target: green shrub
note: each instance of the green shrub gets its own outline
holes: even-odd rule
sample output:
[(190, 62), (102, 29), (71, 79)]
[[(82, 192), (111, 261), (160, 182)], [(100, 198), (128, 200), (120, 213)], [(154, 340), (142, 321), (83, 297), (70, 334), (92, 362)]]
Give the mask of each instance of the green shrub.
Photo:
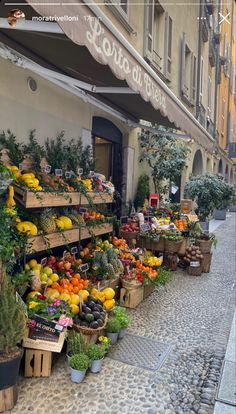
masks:
[(90, 365), (90, 360), (88, 356), (84, 353), (79, 353), (81, 354), (76, 354), (71, 357), (70, 360), (70, 367), (76, 370), (80, 371), (84, 371), (88, 369)]
[(121, 327), (119, 320), (115, 319), (117, 318), (113, 318), (109, 320), (106, 327), (106, 332), (111, 333), (118, 333), (120, 331)]
[(105, 354), (106, 350), (104, 346), (103, 345), (95, 344), (90, 344), (87, 349), (86, 353), (90, 360), (99, 360), (103, 358)]

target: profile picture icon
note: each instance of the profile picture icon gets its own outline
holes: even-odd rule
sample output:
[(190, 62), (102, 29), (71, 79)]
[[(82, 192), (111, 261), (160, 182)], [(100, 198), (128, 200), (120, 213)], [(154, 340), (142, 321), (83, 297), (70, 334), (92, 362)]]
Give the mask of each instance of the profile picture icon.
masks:
[(25, 19), (25, 15), (24, 12), (23, 12), (19, 9), (12, 9), (9, 13), (7, 17), (7, 20), (10, 26), (15, 27), (17, 23), (17, 22), (21, 21), (22, 23)]

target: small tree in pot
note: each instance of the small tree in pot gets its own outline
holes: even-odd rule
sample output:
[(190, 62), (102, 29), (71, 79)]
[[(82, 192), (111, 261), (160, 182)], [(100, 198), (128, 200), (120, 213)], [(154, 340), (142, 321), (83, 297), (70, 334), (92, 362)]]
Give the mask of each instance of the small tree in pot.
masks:
[(185, 196), (197, 202), (197, 207), (196, 211), (201, 222), (206, 222), (210, 215), (216, 207), (219, 199), (221, 199), (222, 195), (222, 182), (217, 175), (211, 173), (207, 173), (202, 175), (191, 176), (189, 181), (185, 184)]
[[(26, 317), (23, 309), (20, 303), (16, 301), (16, 296), (10, 281), (6, 275), (0, 287), (0, 395), (1, 391), (16, 385), (18, 376), (20, 361), (23, 354), (22, 349), (18, 347), (24, 335), (26, 326)], [(12, 409), (14, 405), (5, 408), (9, 410)]]
[(226, 211), (229, 206), (233, 203), (234, 191), (234, 187), (231, 185), (225, 182), (222, 177), (218, 176), (220, 181), (221, 181), (221, 197), (219, 197), (216, 203), (215, 208), (214, 214), (214, 218), (220, 220), (225, 220), (226, 218)]

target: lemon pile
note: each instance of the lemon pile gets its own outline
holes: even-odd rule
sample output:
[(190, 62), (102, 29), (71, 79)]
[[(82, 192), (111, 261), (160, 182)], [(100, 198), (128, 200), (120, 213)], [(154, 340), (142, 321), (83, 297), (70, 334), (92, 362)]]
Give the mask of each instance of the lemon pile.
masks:
[(31, 270), (35, 276), (39, 276), (40, 280), (41, 280), (42, 284), (47, 284), (47, 286), (51, 286), (51, 285), (59, 280), (59, 278), (58, 274), (54, 273), (52, 269), (50, 267), (46, 266), (43, 267), (42, 265), (38, 263), (35, 259), (31, 259), (25, 266), (25, 270)]
[(40, 185), (39, 181), (35, 176), (35, 174), (31, 172), (22, 174), (17, 166), (7, 166), (7, 167), (13, 174), (16, 180), (20, 183), (24, 183), (27, 187), (40, 191), (43, 189)]

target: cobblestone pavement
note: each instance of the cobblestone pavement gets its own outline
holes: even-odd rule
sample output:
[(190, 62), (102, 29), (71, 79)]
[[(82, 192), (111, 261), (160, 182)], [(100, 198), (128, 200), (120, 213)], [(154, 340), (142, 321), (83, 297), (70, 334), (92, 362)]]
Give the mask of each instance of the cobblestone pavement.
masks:
[(132, 317), (131, 332), (138, 335), (147, 336), (159, 341), (173, 344), (172, 351), (160, 370), (156, 372), (144, 370), (107, 358), (105, 360), (101, 374), (88, 374), (83, 384), (73, 384), (70, 380), (65, 356), (61, 356), (54, 365), (51, 377), (47, 378), (24, 379), (20, 380), (18, 403), (11, 413), (56, 414), (142, 414), (177, 414), (188, 413), (209, 414), (213, 412), (214, 398), (233, 316), (235, 293), (234, 285), (235, 279), (235, 224), (236, 214), (230, 216), (216, 231), (218, 242), (217, 248), (214, 252), (211, 273), (196, 277), (192, 277), (181, 271), (174, 272), (172, 280), (167, 287), (158, 289), (136, 309), (131, 311)]

